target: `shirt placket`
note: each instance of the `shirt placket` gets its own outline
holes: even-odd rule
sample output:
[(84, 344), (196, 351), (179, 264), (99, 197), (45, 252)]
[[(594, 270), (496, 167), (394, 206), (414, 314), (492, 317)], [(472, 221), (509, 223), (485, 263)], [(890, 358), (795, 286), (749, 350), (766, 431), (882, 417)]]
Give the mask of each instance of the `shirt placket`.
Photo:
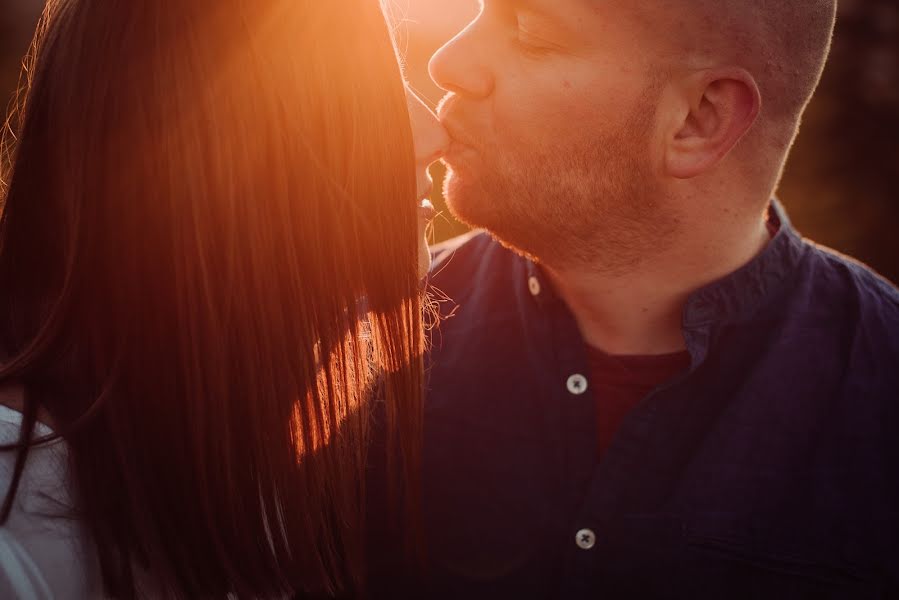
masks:
[[(558, 402), (560, 431), (558, 437), (561, 447), (563, 492), (568, 513), (558, 520), (565, 529), (557, 538), (564, 546), (558, 550), (560, 555), (569, 557), (569, 551), (585, 554), (591, 554), (597, 543), (596, 525), (587, 513), (581, 511), (585, 496), (592, 485), (597, 460), (596, 453), (597, 444), (595, 406), (584, 343), (575, 319), (561, 300), (553, 294), (551, 287), (537, 268), (532, 265), (528, 272), (528, 289), (540, 306), (543, 318), (548, 321), (550, 340), (554, 352), (553, 387), (556, 391), (554, 402)], [(563, 571), (569, 567), (563, 564)]]

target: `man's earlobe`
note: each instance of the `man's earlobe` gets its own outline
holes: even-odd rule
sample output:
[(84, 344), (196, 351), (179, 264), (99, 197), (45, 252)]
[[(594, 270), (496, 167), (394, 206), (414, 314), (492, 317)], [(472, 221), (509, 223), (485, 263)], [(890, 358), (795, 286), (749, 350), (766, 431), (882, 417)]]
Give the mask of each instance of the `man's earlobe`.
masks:
[(761, 109), (761, 95), (754, 79), (745, 69), (723, 68), (696, 73), (683, 83), (688, 100), (683, 115), (667, 141), (665, 168), (670, 176), (682, 179), (695, 177), (711, 170), (727, 155), (749, 130), (755, 122)]

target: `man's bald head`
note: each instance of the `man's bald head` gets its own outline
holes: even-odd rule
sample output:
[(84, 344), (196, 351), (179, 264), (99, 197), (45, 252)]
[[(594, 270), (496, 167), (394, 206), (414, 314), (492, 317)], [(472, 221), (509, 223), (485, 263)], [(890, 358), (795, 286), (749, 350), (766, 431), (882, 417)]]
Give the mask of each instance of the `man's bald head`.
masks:
[(762, 96), (762, 121), (788, 124), (796, 121), (808, 103), (820, 79), (829, 50), (835, 22), (837, 0), (665, 0), (661, 6), (654, 0), (646, 14), (665, 15), (661, 21), (654, 20), (656, 33), (671, 41), (676, 49), (675, 60), (688, 61), (689, 65), (707, 66), (732, 65), (746, 69), (756, 80)]

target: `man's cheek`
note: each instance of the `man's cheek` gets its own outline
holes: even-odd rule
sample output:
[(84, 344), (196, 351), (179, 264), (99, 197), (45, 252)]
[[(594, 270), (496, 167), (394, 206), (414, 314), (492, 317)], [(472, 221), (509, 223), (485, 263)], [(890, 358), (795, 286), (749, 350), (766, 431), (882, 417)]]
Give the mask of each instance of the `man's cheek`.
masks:
[(513, 118), (506, 119), (497, 130), (497, 141), (500, 148), (524, 147), (532, 150), (535, 149), (555, 146), (564, 140), (582, 134), (585, 128), (595, 127), (589, 123), (595, 116), (577, 106), (562, 106), (554, 105), (545, 111), (533, 110), (522, 111)]
[(495, 150), (497, 154), (506, 156), (522, 154), (530, 154), (541, 147), (548, 145), (557, 135), (559, 128), (554, 119), (542, 119), (537, 115), (524, 114), (505, 119), (498, 124), (495, 140)]

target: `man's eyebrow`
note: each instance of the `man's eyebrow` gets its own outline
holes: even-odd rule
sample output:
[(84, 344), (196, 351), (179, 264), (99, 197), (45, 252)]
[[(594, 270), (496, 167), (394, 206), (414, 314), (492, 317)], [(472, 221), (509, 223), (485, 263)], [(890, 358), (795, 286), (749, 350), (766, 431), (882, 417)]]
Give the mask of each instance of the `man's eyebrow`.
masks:
[[(553, 9), (553, 2), (549, 0), (478, 0), (482, 10), (488, 5), (493, 5), (501, 9), (527, 11), (527, 13), (535, 17), (546, 20), (555, 25), (559, 25), (559, 16)], [(584, 0), (592, 2), (593, 0)]]
[(508, 9), (519, 9), (526, 10), (535, 15), (540, 16), (554, 16), (556, 13), (553, 6), (554, 2), (547, 0), (480, 0), (482, 6), (486, 3), (497, 4)]
[(531, 4), (530, 0), (479, 0), (479, 3), (482, 9), (483, 9), (486, 4), (490, 4), (499, 5), (505, 8), (516, 8), (525, 6)]

